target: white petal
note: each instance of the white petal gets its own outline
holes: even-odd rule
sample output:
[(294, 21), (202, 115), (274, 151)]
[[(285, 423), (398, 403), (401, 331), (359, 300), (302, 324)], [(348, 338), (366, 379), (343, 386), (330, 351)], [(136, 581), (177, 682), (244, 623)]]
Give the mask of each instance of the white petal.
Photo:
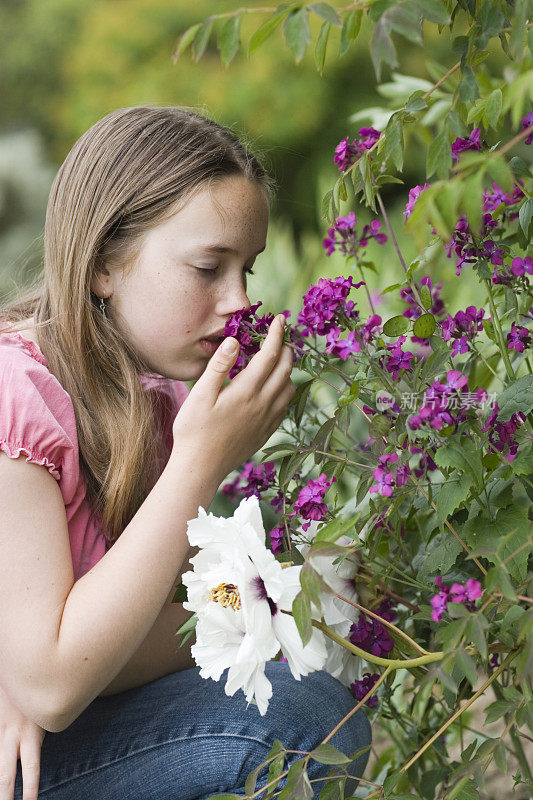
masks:
[(327, 657), (327, 652), (323, 634), (314, 628), (310, 640), (304, 648), (294, 618), (286, 614), (279, 613), (274, 616), (273, 621), (274, 630), (293, 675), (297, 680), (302, 675), (306, 675), (313, 671), (322, 669)]

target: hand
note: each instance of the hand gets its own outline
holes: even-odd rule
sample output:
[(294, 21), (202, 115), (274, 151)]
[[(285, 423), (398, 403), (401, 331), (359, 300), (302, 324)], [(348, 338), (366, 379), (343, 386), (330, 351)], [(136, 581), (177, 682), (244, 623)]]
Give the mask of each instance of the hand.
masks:
[(211, 358), (204, 372), (194, 386), (177, 414), (173, 424), (174, 445), (171, 457), (181, 458), (188, 457), (201, 468), (206, 468), (221, 481), (230, 472), (248, 459), (264, 445), (286, 416), (288, 406), (296, 389), (290, 378), (293, 365), (292, 349), (283, 343), (285, 323), (284, 316), (280, 314), (273, 320), (261, 348), (242, 371), (236, 375), (227, 387), (222, 386), (238, 355), (237, 342), (233, 353), (224, 353), (224, 342), (235, 341), (232, 337), (226, 338)]
[(23, 800), (37, 800), (40, 774), (41, 745), (46, 731), (24, 715), (0, 686), (0, 800), (13, 800), (17, 763), (19, 757), (21, 761), (23, 788)]

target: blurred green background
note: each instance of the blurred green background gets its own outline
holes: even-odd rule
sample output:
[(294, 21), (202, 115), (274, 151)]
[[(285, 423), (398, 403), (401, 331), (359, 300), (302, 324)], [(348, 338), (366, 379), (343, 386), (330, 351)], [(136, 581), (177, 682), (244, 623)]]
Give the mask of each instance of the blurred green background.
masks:
[[(402, 104), (386, 86), (378, 91), (368, 48), (369, 24), (365, 18), (357, 43), (338, 59), (339, 30), (332, 30), (323, 78), (315, 70), (312, 46), (297, 66), (278, 31), (250, 58), (241, 52), (227, 69), (222, 67), (213, 37), (201, 61), (194, 63), (188, 52), (175, 64), (171, 57), (179, 36), (186, 27), (212, 14), (237, 8), (235, 0), (198, 0), (193, 5), (183, 0), (5, 0), (0, 7), (0, 219), (0, 298), (10, 298), (41, 269), (43, 228), (48, 191), (55, 172), (78, 137), (97, 120), (115, 108), (144, 103), (185, 105), (201, 110), (245, 136), (264, 156), (279, 185), (266, 252), (260, 256), (249, 285), (252, 302), (262, 299), (264, 310), (292, 309), (294, 319), (307, 286), (319, 277), (350, 273), (351, 269), (339, 255), (327, 258), (321, 244), (328, 227), (320, 214), (321, 197), (339, 175), (333, 161), (333, 149), (343, 136), (354, 135), (360, 126), (379, 123), (380, 115), (349, 122), (350, 116), (367, 108), (392, 109)], [(403, 211), (410, 186), (423, 182), (427, 131), (418, 133), (410, 127), (406, 138), (405, 183), (384, 186), (383, 197), (408, 264), (416, 255), (412, 241), (403, 235)], [(396, 37), (401, 72), (431, 81), (425, 66), (427, 55), (446, 66), (452, 64), (448, 38), (437, 35), (435, 26), (425, 26), (425, 48)], [(438, 247), (426, 270), (436, 280), (450, 276), (442, 294), (452, 313), (467, 301), (476, 302), (466, 275), (458, 286), (452, 261)], [(384, 246), (369, 245), (367, 256), (376, 263), (377, 272), (366, 277), (373, 293), (403, 277), (391, 241)], [(375, 304), (379, 314), (397, 313), (405, 307), (394, 292)], [(241, 39), (244, 43), (267, 15), (245, 14)], [(347, 202), (342, 212), (355, 211), (361, 226), (375, 216), (366, 209)], [(357, 294), (363, 316), (367, 316), (366, 297), (362, 288)], [(321, 21), (311, 16), (312, 33), (315, 38)], [(385, 67), (384, 82), (391, 80), (390, 70)], [(249, 1), (247, 8), (262, 5)]]

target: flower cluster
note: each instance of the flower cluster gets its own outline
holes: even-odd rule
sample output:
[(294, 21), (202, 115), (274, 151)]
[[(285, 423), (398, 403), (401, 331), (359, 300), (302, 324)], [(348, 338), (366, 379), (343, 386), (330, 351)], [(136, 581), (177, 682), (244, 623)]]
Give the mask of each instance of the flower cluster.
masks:
[(247, 498), (253, 495), (260, 499), (263, 492), (267, 491), (276, 481), (277, 476), (273, 461), (260, 464), (250, 461), (245, 464), (241, 472), (233, 481), (222, 486), (222, 492), (231, 500), (236, 500), (240, 494)]
[(446, 320), (441, 322), (441, 326), (444, 340), (449, 341), (453, 338), (451, 356), (467, 353), (469, 349), (467, 344), (476, 338), (479, 331), (483, 330), (483, 320), (486, 310), (482, 308), (478, 309), (474, 306), (468, 306), (465, 311), (459, 311), (453, 316), (448, 314)]
[(514, 460), (519, 450), (519, 445), (517, 441), (512, 438), (517, 429), (526, 421), (526, 415), (522, 412), (518, 412), (512, 415), (508, 421), (498, 421), (497, 417), (499, 412), (499, 407), (497, 402), (492, 403), (492, 411), (488, 417), (485, 426), (481, 428), (481, 432), (488, 432), (488, 436), (491, 446), (488, 453), (499, 452), (510, 462)]
[(452, 257), (452, 250), (458, 256), (456, 263), (456, 275), (460, 275), (464, 264), (474, 264), (483, 259), (489, 261), (495, 266), (502, 265), (504, 252), (503, 248), (497, 248), (495, 242), (487, 237), (491, 229), (497, 226), (497, 222), (492, 217), (491, 213), (485, 213), (482, 218), (481, 233), (481, 240), (477, 245), (474, 241), (465, 214), (461, 215), (449, 243), (445, 247), (448, 259)]
[(345, 325), (347, 320), (356, 320), (359, 314), (355, 307), (355, 303), (347, 298), (352, 288), (359, 288), (364, 282), (354, 284), (352, 276), (346, 277), (340, 276), (332, 279), (320, 278), (316, 285), (312, 285), (303, 298), (303, 306), (298, 316), (298, 324), (303, 326), (301, 333), (304, 337), (312, 335), (326, 335), (336, 324)]
[(482, 595), (481, 585), (476, 579), (468, 579), (465, 585), (454, 582), (450, 588), (444, 584), (440, 576), (435, 579), (435, 583), (440, 591), (429, 600), (433, 609), (431, 614), (432, 618), (435, 622), (439, 622), (447, 608), (447, 604), (451, 602), (456, 603), (463, 603), (469, 611), (477, 610), (474, 601)]
[[(505, 214), (507, 211), (507, 207), (513, 206), (523, 198), (524, 194), (521, 188), (524, 185), (522, 180), (518, 179), (511, 194), (506, 193), (499, 185), (493, 182), (491, 183), (492, 193), (489, 189), (483, 191), (483, 212), (485, 213), (494, 211), (504, 203), (505, 209)], [(518, 211), (513, 211), (509, 213), (509, 219), (512, 220), (518, 216)]]
[[(298, 514), (304, 519), (317, 521), (322, 520), (328, 511), (328, 506), (322, 501), (328, 489), (336, 479), (327, 480), (326, 474), (322, 473), (319, 478), (310, 480), (300, 491), (289, 517), (293, 517)], [(302, 528), (305, 532), (309, 528), (310, 522), (302, 524)]]
[(406, 340), (406, 336), (400, 336), (395, 342), (387, 343), (386, 347), (389, 353), (385, 361), (380, 358), (380, 366), (388, 371), (396, 382), (398, 378), (401, 370), (411, 370), (411, 361), (415, 358), (415, 354), (410, 351), (403, 351), (402, 346)]
[(470, 150), (480, 151), (481, 147), (480, 136), (481, 130), (478, 128), (474, 128), (468, 137), (464, 138), (457, 137), (451, 146), (452, 158), (457, 160), (459, 157), (459, 153)]
[(370, 493), (376, 493), (386, 497), (391, 497), (394, 486), (398, 487), (407, 484), (411, 472), (409, 466), (405, 465), (397, 467), (395, 474), (388, 465), (396, 463), (399, 457), (396, 453), (380, 455), (378, 460), (380, 465), (373, 472), (373, 476), (377, 483), (368, 488)]
[[(356, 681), (351, 684), (350, 688), (357, 700), (362, 700), (375, 685), (379, 678), (378, 674), (366, 672), (363, 676), (362, 680)], [(377, 695), (371, 695), (365, 703), (368, 707), (372, 708), (376, 706), (378, 699)]]
[(508, 349), (513, 349), (517, 352), (522, 352), (531, 345), (531, 337), (527, 328), (523, 327), (519, 327), (513, 322), (511, 327), (511, 331), (507, 335)]
[(360, 157), (365, 150), (371, 149), (382, 133), (376, 130), (372, 127), (362, 127), (357, 134), (357, 138), (350, 142), (349, 137), (345, 137), (335, 148), (334, 163), (338, 166), (339, 172), (344, 172), (354, 161)]
[(354, 211), (347, 216), (339, 216), (335, 221), (333, 227), (328, 230), (328, 235), (323, 241), (323, 246), (326, 250), (326, 255), (329, 256), (337, 249), (340, 253), (347, 256), (351, 255), (355, 255), (357, 251), (367, 246), (369, 239), (373, 239), (379, 244), (383, 244), (387, 242), (387, 235), (380, 233), (381, 223), (379, 220), (372, 220), (370, 224), (365, 225), (360, 236), (358, 236), (356, 229), (357, 222)]
[(469, 401), (462, 397), (462, 391), (468, 380), (467, 376), (456, 370), (448, 370), (445, 384), (435, 380), (426, 391), (423, 405), (418, 409), (417, 413), (407, 418), (407, 425), (410, 430), (415, 431), (427, 426), (439, 431), (446, 425), (457, 425), (466, 419), (468, 407), (487, 399), (487, 393), (485, 389), (479, 388), (470, 394)]
[[(381, 657), (386, 657), (388, 653), (392, 650), (394, 643), (385, 626), (377, 620), (362, 613), (360, 613), (358, 620), (350, 626), (349, 637), (351, 642), (366, 652)], [(392, 608), (390, 600), (386, 600), (376, 609), (375, 613), (383, 619), (392, 622), (396, 619), (396, 611)]]

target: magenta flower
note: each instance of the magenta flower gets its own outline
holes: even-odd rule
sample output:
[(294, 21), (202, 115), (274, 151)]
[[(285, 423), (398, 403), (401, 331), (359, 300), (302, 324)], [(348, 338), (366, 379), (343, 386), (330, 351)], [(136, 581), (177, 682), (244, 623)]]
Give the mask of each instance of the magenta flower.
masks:
[(339, 357), (345, 361), (353, 353), (361, 351), (361, 345), (357, 339), (357, 335), (355, 331), (350, 331), (346, 339), (339, 339), (341, 331), (338, 327), (334, 327), (326, 336), (327, 345), (323, 352), (330, 353)]
[(407, 220), (410, 216), (414, 208), (417, 199), (424, 190), (430, 187), (430, 184), (426, 182), (426, 183), (422, 185), (418, 185), (410, 189), (407, 203), (404, 212), (402, 212), (405, 216)]
[(508, 349), (513, 349), (517, 352), (522, 352), (531, 345), (531, 338), (528, 329), (524, 327), (518, 327), (513, 321), (510, 333), (506, 336), (508, 343)]
[(274, 462), (267, 462), (261, 465), (251, 461), (245, 464), (240, 474), (234, 481), (223, 485), (222, 492), (232, 500), (236, 499), (238, 495), (242, 495), (247, 498), (254, 495), (260, 500), (262, 493), (269, 489), (276, 480), (276, 471), (274, 466)]
[[(372, 674), (368, 672), (364, 672), (362, 680), (356, 680), (350, 685), (350, 689), (357, 700), (362, 700), (374, 686), (379, 678), (379, 674)], [(365, 703), (365, 704), (371, 708), (375, 707), (378, 701), (377, 695), (371, 695)]]
[(304, 337), (311, 335), (327, 335), (338, 323), (342, 324), (346, 319), (357, 319), (359, 313), (355, 308), (355, 302), (346, 299), (352, 288), (359, 288), (364, 282), (354, 284), (352, 275), (347, 278), (340, 276), (333, 279), (320, 278), (316, 285), (311, 286), (303, 298), (303, 306), (297, 318), (298, 324), (304, 326), (300, 334)]
[(488, 452), (492, 452), (499, 451), (509, 461), (513, 461), (517, 454), (519, 449), (518, 442), (512, 438), (513, 435), (520, 426), (527, 418), (522, 412), (518, 412), (512, 415), (508, 421), (498, 421), (497, 416), (499, 412), (499, 407), (497, 402), (492, 403), (492, 411), (486, 421), (485, 426), (481, 428), (481, 432), (488, 432), (488, 438), (491, 445)]
[[(521, 119), (521, 123), (523, 130), (533, 125), (533, 108), (526, 116)], [(525, 140), (525, 144), (528, 145), (533, 142), (533, 132), (531, 132)]]
[[(328, 489), (336, 479), (335, 477), (328, 481), (325, 473), (322, 473), (318, 479), (310, 480), (305, 487), (301, 489), (292, 511), (288, 517), (292, 517), (299, 513), (302, 518), (317, 521), (322, 519), (327, 514), (328, 508), (323, 499)], [(309, 528), (310, 522), (302, 524), (302, 528), (305, 532)]]
[(323, 239), (323, 246), (328, 257), (337, 249), (342, 255), (355, 255), (357, 251), (367, 246), (369, 239), (373, 239), (379, 244), (383, 244), (387, 242), (387, 235), (380, 233), (381, 223), (379, 220), (372, 220), (370, 224), (365, 225), (359, 237), (356, 230), (356, 220), (354, 211), (347, 216), (340, 216), (336, 219), (333, 227), (328, 230), (328, 236)]
[(513, 259), (512, 264), (511, 270), (513, 275), (518, 276), (522, 276), (526, 274), (533, 275), (533, 258), (529, 257), (521, 258), (517, 257)]
[(357, 135), (359, 138), (349, 142), (349, 137), (345, 137), (335, 148), (334, 163), (337, 165), (340, 172), (344, 172), (356, 159), (360, 157), (365, 150), (371, 149), (382, 133), (376, 130), (372, 127), (364, 127), (359, 130)]
[(276, 526), (270, 531), (271, 547), (271, 551), (276, 554), (282, 552), (282, 543), (283, 537), (285, 532), (283, 527)]
[(455, 139), (451, 146), (452, 154), (452, 159), (458, 159), (459, 153), (468, 150), (474, 150), (478, 151), (481, 149), (480, 136), (481, 130), (475, 127), (467, 138), (461, 138), (459, 137)]

